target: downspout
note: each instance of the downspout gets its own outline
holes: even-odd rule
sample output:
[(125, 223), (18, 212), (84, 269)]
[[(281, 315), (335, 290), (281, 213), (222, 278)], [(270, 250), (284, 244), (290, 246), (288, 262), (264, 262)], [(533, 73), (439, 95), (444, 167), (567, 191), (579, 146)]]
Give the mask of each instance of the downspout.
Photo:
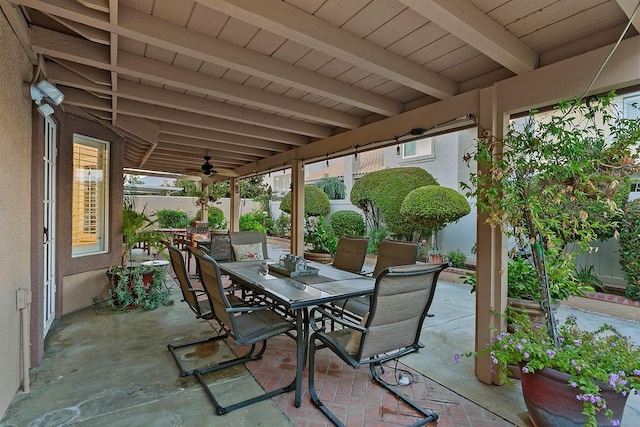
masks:
[(22, 379), (22, 388), (23, 392), (28, 393), (29, 391), (30, 380), (29, 376), (30, 362), (30, 316), (29, 311), (31, 303), (31, 290), (21, 288), (16, 291), (16, 300), (17, 308), (20, 312), (21, 336), (21, 357)]

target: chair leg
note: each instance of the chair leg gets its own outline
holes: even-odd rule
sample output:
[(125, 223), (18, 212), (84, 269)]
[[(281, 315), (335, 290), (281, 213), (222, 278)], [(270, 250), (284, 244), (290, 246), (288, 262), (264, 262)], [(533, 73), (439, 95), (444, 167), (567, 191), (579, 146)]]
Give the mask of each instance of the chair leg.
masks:
[(376, 382), (401, 399), (406, 403), (424, 415), (426, 416), (410, 426), (412, 427), (419, 426), (435, 421), (439, 418), (437, 413), (424, 408), (412, 400), (408, 398), (405, 394), (400, 392), (396, 387), (390, 385), (383, 381), (376, 370), (376, 364), (369, 364), (370, 370), (374, 380)]
[(197, 345), (220, 340), (229, 336), (226, 332), (225, 334), (208, 338), (203, 340), (191, 342), (179, 345), (175, 345), (168, 344), (167, 347), (171, 353), (180, 371), (180, 376), (183, 377), (189, 376), (194, 374), (194, 371), (198, 368), (191, 370), (185, 370), (176, 351), (177, 350), (185, 347)]
[(266, 340), (261, 342), (262, 344), (261, 349), (254, 355), (256, 344), (253, 344), (248, 352), (243, 356), (208, 367), (201, 369), (195, 369), (194, 375), (203, 387), (208, 397), (215, 407), (217, 415), (223, 415), (235, 410), (273, 397), (293, 390), (295, 389), (295, 379), (287, 386), (228, 406), (221, 406), (203, 377), (204, 374), (217, 371), (258, 359), (263, 355), (266, 349)]
[(309, 366), (308, 381), (310, 398), (314, 406), (322, 412), (335, 426), (344, 427), (344, 425), (335, 415), (335, 414), (326, 407), (319, 398), (315, 389), (314, 379), (315, 373), (315, 353), (316, 349), (315, 340), (312, 334), (309, 344)]

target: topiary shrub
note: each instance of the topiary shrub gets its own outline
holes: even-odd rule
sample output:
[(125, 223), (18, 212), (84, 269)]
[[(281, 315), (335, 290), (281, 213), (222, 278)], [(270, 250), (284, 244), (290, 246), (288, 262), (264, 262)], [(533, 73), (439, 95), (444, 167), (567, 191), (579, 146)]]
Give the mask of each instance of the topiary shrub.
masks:
[(313, 184), (315, 186), (319, 188), (326, 193), (330, 200), (340, 200), (345, 199), (346, 195), (346, 187), (344, 183), (340, 179), (333, 177), (325, 176)]
[(370, 229), (378, 228), (384, 223), (389, 232), (397, 234), (406, 234), (412, 231), (405, 218), (400, 212), (403, 201), (408, 193), (417, 188), (429, 185), (439, 185), (433, 176), (423, 169), (415, 167), (407, 168), (391, 168), (369, 173), (356, 181), (351, 191), (350, 198), (352, 203), (362, 209)]
[[(221, 209), (215, 206), (209, 206), (207, 209), (208, 223), (210, 228), (215, 229), (223, 229), (227, 228), (228, 224)], [(191, 220), (191, 222), (200, 221), (200, 213), (197, 213)]]
[(470, 213), (470, 205), (463, 195), (453, 189), (436, 185), (430, 185), (418, 188), (408, 193), (401, 206), (401, 212), (409, 222), (413, 223), (418, 229), (429, 229), (434, 231), (434, 240), (433, 249), (438, 250), (437, 239), (437, 231), (442, 228), (445, 224), (456, 221)]
[[(325, 216), (329, 214), (330, 210), (330, 206), (329, 197), (318, 187), (311, 185), (304, 185), (304, 212), (305, 216)], [(283, 198), (280, 204), (280, 210), (289, 214), (291, 214), (291, 192), (288, 192)]]
[(179, 210), (165, 209), (161, 209), (157, 211), (156, 210), (155, 215), (157, 219), (157, 223), (159, 228), (186, 228), (190, 224), (190, 220), (188, 214), (183, 211)]
[(361, 237), (365, 235), (366, 229), (364, 219), (361, 214), (354, 211), (346, 210), (333, 212), (329, 218), (329, 224), (335, 236), (339, 238), (344, 236), (353, 237)]
[(625, 293), (628, 298), (636, 300), (640, 300), (640, 245), (638, 245), (638, 236), (640, 236), (640, 199), (637, 199), (627, 204), (624, 217), (621, 223), (619, 240), (620, 252), (620, 263), (627, 281), (627, 285)]

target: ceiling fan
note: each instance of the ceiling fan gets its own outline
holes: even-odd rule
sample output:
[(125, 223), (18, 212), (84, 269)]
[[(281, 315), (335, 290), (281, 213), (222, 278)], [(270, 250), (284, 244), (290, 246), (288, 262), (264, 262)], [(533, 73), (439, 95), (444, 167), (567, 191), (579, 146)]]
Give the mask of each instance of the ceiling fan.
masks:
[[(212, 157), (208, 155), (204, 157), (205, 162), (203, 163), (198, 171), (204, 177), (210, 177), (214, 175), (225, 177), (238, 177), (239, 175), (232, 170), (228, 169), (223, 169), (214, 167), (214, 166), (210, 161)], [(191, 170), (195, 172), (195, 169)]]

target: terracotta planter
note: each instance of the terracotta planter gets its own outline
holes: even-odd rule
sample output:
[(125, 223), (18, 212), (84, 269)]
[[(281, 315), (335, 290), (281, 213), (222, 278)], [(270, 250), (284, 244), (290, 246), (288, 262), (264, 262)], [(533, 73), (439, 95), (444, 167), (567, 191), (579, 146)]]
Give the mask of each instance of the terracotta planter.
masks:
[[(545, 368), (532, 374), (521, 374), (521, 380), (523, 395), (532, 423), (537, 427), (578, 427), (584, 425), (583, 404), (575, 398), (580, 391), (568, 385), (570, 376), (550, 368)], [(602, 390), (601, 395), (606, 401), (608, 407), (612, 410), (616, 419), (621, 420), (627, 397), (617, 393), (605, 383), (598, 384)], [(611, 421), (601, 413), (597, 413), (598, 426), (612, 426)]]
[(322, 253), (304, 252), (303, 257), (308, 260), (324, 264), (328, 264), (333, 262), (333, 258), (331, 254), (326, 253)]
[[(508, 305), (516, 311), (527, 314), (528, 315), (532, 325), (539, 324), (544, 324), (545, 320), (544, 312), (539, 303), (535, 301), (509, 297), (507, 301)], [(561, 304), (558, 302), (554, 302), (551, 307), (554, 315)], [(510, 333), (513, 330), (508, 329)]]
[(430, 264), (441, 264), (444, 262), (444, 258), (443, 255), (429, 255), (428, 259)]

